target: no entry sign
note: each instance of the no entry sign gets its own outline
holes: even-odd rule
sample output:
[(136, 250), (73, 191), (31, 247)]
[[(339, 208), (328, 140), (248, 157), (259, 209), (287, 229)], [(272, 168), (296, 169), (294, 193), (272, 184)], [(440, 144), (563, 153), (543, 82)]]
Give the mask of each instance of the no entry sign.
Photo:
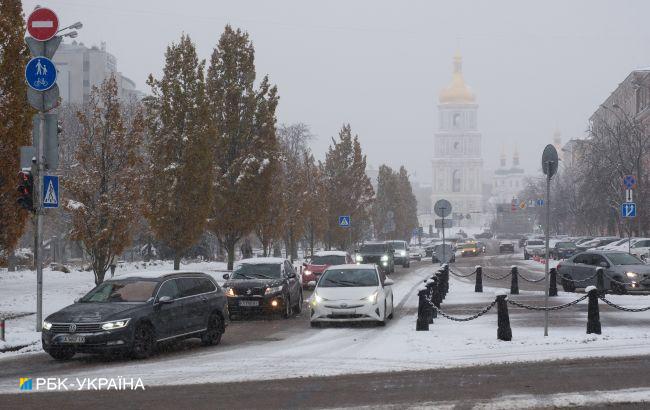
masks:
[(56, 33), (58, 31), (59, 23), (57, 15), (51, 9), (45, 8), (38, 8), (29, 15), (27, 23), (27, 28), (30, 35), (34, 38), (40, 41), (46, 41), (52, 38)]

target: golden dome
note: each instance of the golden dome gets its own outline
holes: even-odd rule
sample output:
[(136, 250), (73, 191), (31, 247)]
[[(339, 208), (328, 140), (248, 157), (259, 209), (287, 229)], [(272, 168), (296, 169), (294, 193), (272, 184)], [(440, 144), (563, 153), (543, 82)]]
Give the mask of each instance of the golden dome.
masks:
[(462, 72), (462, 58), (458, 53), (454, 57), (454, 70), (451, 84), (440, 92), (439, 97), (439, 103), (474, 103), (476, 98), (471, 89), (465, 84)]

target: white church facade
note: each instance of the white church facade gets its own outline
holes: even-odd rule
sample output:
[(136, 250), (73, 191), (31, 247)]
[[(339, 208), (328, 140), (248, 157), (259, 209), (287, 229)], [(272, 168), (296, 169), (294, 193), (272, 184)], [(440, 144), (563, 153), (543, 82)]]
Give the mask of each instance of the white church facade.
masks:
[(444, 198), (451, 202), (455, 219), (463, 219), (462, 226), (480, 224), (483, 209), (482, 178), (483, 174), (482, 137), (478, 129), (478, 120), (477, 116), (478, 106), (475, 95), (465, 83), (462, 73), (462, 59), (460, 55), (455, 55), (453, 65), (453, 75), (451, 84), (440, 92), (438, 108), (438, 129), (434, 137), (434, 154), (432, 162), (433, 175), (432, 186), (432, 203)]

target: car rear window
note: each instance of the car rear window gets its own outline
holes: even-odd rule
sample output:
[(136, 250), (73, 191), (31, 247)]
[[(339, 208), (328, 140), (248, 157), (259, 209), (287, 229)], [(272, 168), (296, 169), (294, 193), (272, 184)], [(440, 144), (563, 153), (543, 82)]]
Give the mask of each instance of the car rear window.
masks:
[(338, 265), (345, 264), (346, 260), (345, 256), (337, 255), (328, 255), (320, 256), (316, 255), (311, 258), (311, 264), (316, 265)]
[(234, 279), (273, 279), (280, 278), (281, 274), (281, 263), (264, 263), (254, 264), (242, 263), (235, 268), (232, 277)]
[(378, 286), (379, 282), (377, 273), (374, 269), (327, 269), (321, 277), (318, 284), (319, 287), (355, 287)]
[(401, 241), (393, 241), (395, 242), (390, 242), (390, 243), (394, 249), (397, 249), (402, 250), (406, 248), (405, 242)]
[(530, 246), (535, 246), (544, 245), (544, 241), (530, 240), (525, 243)]
[(145, 302), (153, 296), (153, 292), (156, 287), (158, 282), (153, 280), (123, 280), (119, 281), (107, 281), (102, 283), (92, 290), (86, 295), (80, 299), (80, 302), (97, 302), (101, 303), (122, 302)]
[(386, 251), (386, 245), (382, 244), (365, 244), (367, 245), (362, 245), (360, 248), (360, 252), (382, 252)]

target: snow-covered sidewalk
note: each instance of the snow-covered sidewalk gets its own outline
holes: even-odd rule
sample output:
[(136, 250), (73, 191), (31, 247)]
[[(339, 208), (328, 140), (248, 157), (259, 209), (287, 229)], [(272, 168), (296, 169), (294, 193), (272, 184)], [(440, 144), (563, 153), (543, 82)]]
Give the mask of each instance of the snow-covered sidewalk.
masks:
[[(552, 324), (549, 337), (544, 337), (541, 322), (544, 313), (510, 308), (513, 338), (511, 342), (498, 341), (496, 337), (497, 325), (496, 309), (473, 321), (458, 323), (439, 317), (428, 331), (416, 332), (417, 293), (413, 290), (433, 271), (429, 265), (416, 270), (396, 283), (394, 289), (395, 299), (401, 310), (385, 328), (338, 327), (321, 329), (308, 329), (281, 340), (246, 344), (232, 348), (197, 349), (181, 358), (170, 357), (159, 360), (114, 362), (99, 370), (78, 368), (57, 376), (62, 377), (141, 377), (146, 385), (159, 385), (267, 379), (373, 372), (453, 367), (497, 363), (608, 356), (650, 355), (650, 313), (604, 312), (601, 304), (602, 335), (586, 335), (586, 301), (562, 313), (561, 320)], [(494, 290), (486, 287), (484, 293), (474, 293), (473, 284), (455, 280), (452, 276), (448, 295), (442, 306), (444, 310), (458, 316), (469, 316), (494, 300)], [(650, 305), (650, 298), (645, 296), (608, 296), (609, 299), (626, 306), (636, 307)], [(523, 292), (512, 297), (530, 304), (542, 305), (542, 292)], [(562, 304), (575, 299), (581, 295), (562, 293), (551, 301), (551, 305)], [(15, 392), (15, 381), (1, 380), (0, 391)]]

